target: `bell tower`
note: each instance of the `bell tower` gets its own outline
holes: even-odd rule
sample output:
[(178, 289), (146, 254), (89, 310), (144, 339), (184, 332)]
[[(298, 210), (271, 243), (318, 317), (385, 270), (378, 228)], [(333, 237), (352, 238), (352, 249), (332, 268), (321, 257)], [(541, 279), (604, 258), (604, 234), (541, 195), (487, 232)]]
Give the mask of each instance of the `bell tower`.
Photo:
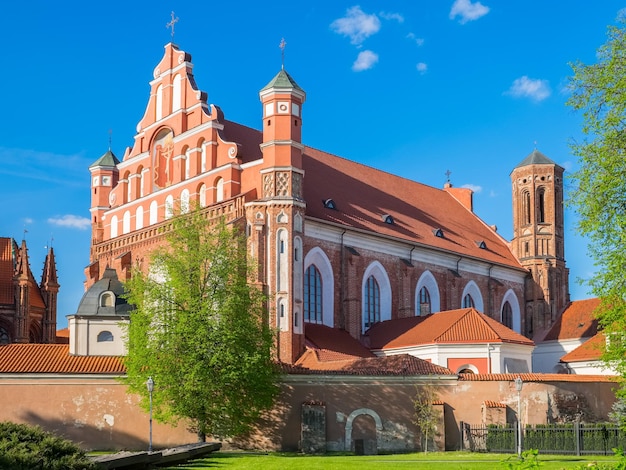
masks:
[(303, 181), (302, 156), (304, 148), (301, 142), (302, 108), (306, 95), (284, 68), (259, 92), (263, 110), (263, 140), (261, 144), (263, 159), (259, 192), (262, 198), (246, 206), (247, 216), (251, 234), (251, 253), (258, 259), (259, 265), (257, 280), (268, 295), (270, 325), (278, 330), (277, 341), (277, 355), (279, 360), (286, 363), (294, 363), (304, 350), (303, 299), (303, 226), (306, 203), (303, 198)]
[(569, 271), (566, 265), (564, 254), (563, 168), (535, 149), (511, 173), (513, 201), (513, 222), (514, 232), (511, 248), (521, 264), (529, 270), (525, 291), (525, 311), (523, 321), (523, 333), (531, 339), (536, 332), (548, 329), (563, 312), (570, 300), (568, 279)]

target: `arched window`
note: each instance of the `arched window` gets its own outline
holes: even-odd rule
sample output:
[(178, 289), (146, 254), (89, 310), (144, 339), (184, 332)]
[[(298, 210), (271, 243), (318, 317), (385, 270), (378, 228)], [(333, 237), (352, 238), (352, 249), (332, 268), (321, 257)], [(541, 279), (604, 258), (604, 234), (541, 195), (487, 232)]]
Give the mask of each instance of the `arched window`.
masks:
[(430, 295), (428, 290), (425, 286), (420, 289), (419, 295), (419, 310), (418, 315), (420, 316), (429, 315), (431, 312), (431, 300)]
[(501, 323), (509, 328), (513, 328), (513, 315), (511, 305), (507, 300), (502, 307), (501, 316)]
[(530, 204), (530, 194), (527, 190), (523, 192), (522, 197), (522, 217), (523, 223), (527, 225), (531, 223)]
[(111, 238), (114, 238), (118, 236), (118, 220), (117, 216), (112, 216), (110, 226)]
[(545, 190), (544, 188), (540, 188), (537, 195), (538, 197), (538, 212), (537, 216), (538, 220), (537, 219), (538, 223), (544, 223), (545, 221)]
[(380, 287), (374, 276), (371, 276), (367, 279), (365, 291), (365, 324), (364, 326), (366, 330), (381, 320), (380, 295)]
[(484, 305), (482, 296), (480, 290), (477, 285), (474, 281), (470, 280), (466, 285), (464, 289), (462, 294), (461, 299), (462, 308), (474, 308), (480, 312), (484, 312)]
[(174, 214), (174, 200), (172, 195), (168, 195), (166, 198), (165, 203), (165, 219), (170, 219)]
[(305, 272), (304, 287), (304, 314), (306, 322), (319, 323), (323, 323), (322, 290), (322, 280), (320, 272), (315, 265), (310, 265)]
[(130, 232), (131, 226), (131, 218), (130, 211), (125, 211), (123, 215), (123, 225), (122, 230), (123, 234), (126, 234)]
[(0, 344), (9, 344), (10, 342), (10, 337), (7, 330), (5, 328), (1, 327), (0, 328)]
[(155, 120), (159, 120), (162, 119), (163, 115), (163, 89), (162, 85), (158, 85), (156, 93), (155, 112)]
[[(322, 249), (318, 247), (314, 247), (306, 255), (304, 259), (304, 283), (308, 276), (310, 267), (318, 271), (320, 278), (321, 310), (322, 316), (318, 317), (317, 321), (327, 326), (334, 327), (334, 278), (332, 266), (328, 258)], [(303, 304), (307, 297), (304, 286), (303, 287)], [(295, 237), (294, 242), (300, 238)], [(310, 321), (308, 320), (305, 315), (305, 321)], [(315, 310), (310, 310), (312, 314)]]
[(115, 296), (112, 292), (108, 291), (101, 293), (100, 302), (100, 307), (114, 307), (115, 305)]
[(216, 190), (215, 197), (215, 201), (218, 202), (222, 201), (224, 198), (224, 182), (223, 178), (218, 178), (216, 182), (216, 187), (215, 192)]
[(103, 331), (98, 334), (97, 338), (97, 342), (110, 342), (114, 341), (114, 339), (113, 334), (109, 331)]
[(158, 220), (158, 205), (156, 201), (152, 201), (150, 205), (149, 214), (149, 221), (150, 225), (156, 224)]
[(174, 77), (173, 84), (173, 104), (172, 108), (174, 112), (182, 107), (182, 95), (181, 91), (182, 87), (182, 78), (180, 74), (178, 74)]
[[(438, 285), (434, 276), (430, 271), (425, 271), (420, 277), (417, 283), (415, 294), (415, 315), (417, 316), (440, 312), (440, 298)], [(423, 296), (427, 294), (428, 296), (428, 300)], [(422, 304), (429, 304), (425, 305), (423, 309)]]
[(199, 203), (200, 207), (206, 207), (207, 203), (207, 190), (206, 185), (202, 184), (200, 187), (199, 192)]
[(145, 169), (142, 169), (140, 166), (139, 181), (139, 197), (143, 197), (145, 193), (144, 192), (145, 176), (145, 172), (149, 170)]
[(136, 230), (139, 230), (143, 228), (143, 215), (144, 215), (142, 206), (138, 206), (140, 207), (137, 207), (135, 216), (136, 220)]
[(181, 198), (180, 205), (181, 213), (188, 213), (190, 208), (190, 202), (189, 204), (190, 196), (189, 191), (188, 189), (184, 189), (181, 193)]

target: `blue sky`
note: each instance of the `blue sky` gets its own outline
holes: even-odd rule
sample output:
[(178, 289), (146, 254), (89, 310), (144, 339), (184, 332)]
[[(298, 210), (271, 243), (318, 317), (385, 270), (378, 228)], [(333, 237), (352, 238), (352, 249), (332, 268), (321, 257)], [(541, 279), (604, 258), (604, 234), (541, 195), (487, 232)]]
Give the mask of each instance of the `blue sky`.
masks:
[[(625, 4), (617, 1), (543, 0), (463, 0), (266, 2), (108, 1), (78, 2), (37, 0), (4, 4), (0, 42), (3, 46), (0, 103), (3, 118), (0, 130), (0, 197), (3, 202), (0, 235), (22, 239), (25, 229), (34, 276), (40, 277), (47, 245), (53, 242), (61, 287), (58, 312), (60, 328), (66, 326), (65, 315), (74, 314), (83, 292), (84, 268), (89, 262), (90, 233), (89, 220), (90, 188), (88, 166), (107, 150), (111, 134), (113, 152), (121, 158), (126, 147), (132, 145), (136, 125), (145, 112), (153, 70), (163, 54), (163, 46), (172, 39), (166, 25), (173, 9), (177, 18), (174, 42), (191, 54), (197, 85), (224, 111), (226, 118), (259, 129), (262, 112), (257, 92), (281, 69), (280, 38), (286, 38), (285, 67), (308, 95), (303, 110), (303, 139), (305, 144), (440, 188), (449, 169), (452, 185), (473, 187), (475, 212), (508, 240), (512, 237), (510, 171), (536, 147), (570, 172), (577, 167), (567, 143), (580, 137), (580, 117), (565, 106), (570, 61), (595, 62), (595, 50), (605, 42), (607, 25), (612, 24)], [(575, 234), (575, 214), (566, 211), (566, 251), (572, 299), (588, 298), (588, 292), (575, 280), (588, 277), (593, 270), (584, 241)]]

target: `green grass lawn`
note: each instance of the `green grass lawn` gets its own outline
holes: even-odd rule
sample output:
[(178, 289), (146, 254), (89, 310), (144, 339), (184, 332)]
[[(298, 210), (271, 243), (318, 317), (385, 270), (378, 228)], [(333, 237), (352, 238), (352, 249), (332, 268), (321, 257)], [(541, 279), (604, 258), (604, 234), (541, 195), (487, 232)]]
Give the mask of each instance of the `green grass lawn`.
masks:
[[(342, 455), (310, 456), (274, 453), (260, 454), (237, 452), (218, 452), (205, 459), (197, 460), (175, 468), (196, 469), (222, 469), (226, 470), (249, 469), (269, 470), (350, 469), (367, 470), (397, 469), (439, 469), (446, 468), (462, 470), (467, 469), (507, 469), (507, 462), (519, 463), (516, 457), (509, 454), (491, 454), (460, 452), (432, 453), (419, 453), (388, 455), (364, 456)], [(540, 468), (547, 470), (559, 469), (594, 468), (592, 463), (605, 464), (615, 464), (619, 460), (613, 456), (581, 457), (553, 455), (539, 455)]]

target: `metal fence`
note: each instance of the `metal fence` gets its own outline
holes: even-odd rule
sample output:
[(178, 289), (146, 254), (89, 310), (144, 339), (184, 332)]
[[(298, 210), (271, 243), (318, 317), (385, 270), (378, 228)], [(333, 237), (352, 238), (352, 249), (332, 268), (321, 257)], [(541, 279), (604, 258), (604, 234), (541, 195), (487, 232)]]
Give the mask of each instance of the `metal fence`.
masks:
[[(626, 449), (626, 432), (613, 424), (588, 424), (575, 423), (555, 425), (528, 425), (522, 429), (521, 450), (536, 449), (542, 452), (554, 454), (587, 455), (593, 454), (600, 455), (611, 455), (614, 448)], [(517, 452), (518, 434), (517, 427), (513, 425), (502, 426), (498, 425), (471, 425), (467, 423), (461, 422), (461, 449), (478, 452), (513, 453)]]

